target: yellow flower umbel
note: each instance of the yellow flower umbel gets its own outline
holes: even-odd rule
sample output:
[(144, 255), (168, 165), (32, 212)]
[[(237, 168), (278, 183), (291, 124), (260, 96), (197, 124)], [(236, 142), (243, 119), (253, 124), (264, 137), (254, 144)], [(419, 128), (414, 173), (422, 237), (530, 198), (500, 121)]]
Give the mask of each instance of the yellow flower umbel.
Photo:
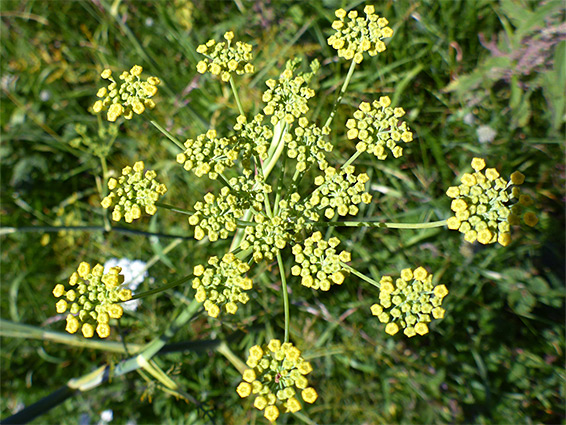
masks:
[(268, 116), (271, 116), (271, 122), (274, 126), (280, 121), (284, 121), (288, 124), (292, 123), (297, 119), (307, 113), (309, 109), (307, 104), (309, 99), (315, 96), (315, 91), (307, 86), (314, 75), (318, 70), (320, 65), (316, 60), (311, 63), (311, 72), (295, 75), (295, 71), (300, 63), (299, 59), (287, 61), (285, 70), (280, 76), (278, 80), (270, 79), (265, 82), (268, 88), (262, 95), (262, 99), (266, 104), (262, 111)]
[(314, 183), (318, 188), (313, 191), (305, 204), (305, 216), (314, 222), (320, 219), (319, 211), (324, 211), (325, 218), (332, 219), (337, 212), (339, 216), (354, 215), (358, 214), (359, 208), (356, 206), (361, 203), (369, 204), (372, 198), (370, 194), (365, 191), (365, 184), (369, 181), (369, 177), (365, 172), (355, 176), (355, 167), (351, 165), (338, 170), (333, 167), (327, 167), (324, 171), (324, 176), (320, 175), (315, 178)]
[(231, 31), (224, 33), (224, 38), (227, 42), (217, 42), (211, 39), (206, 43), (197, 47), (197, 52), (206, 56), (206, 58), (197, 63), (197, 71), (202, 74), (209, 72), (214, 75), (219, 75), (222, 80), (226, 82), (230, 80), (232, 73), (240, 75), (254, 72), (254, 66), (250, 63), (253, 58), (251, 45), (247, 43), (237, 42), (233, 46), (232, 41), (234, 37), (234, 33)]
[(401, 108), (390, 108), (391, 101), (389, 97), (383, 96), (379, 100), (372, 103), (363, 102), (359, 105), (359, 109), (354, 113), (354, 118), (350, 119), (345, 123), (348, 129), (347, 136), (349, 140), (358, 139), (359, 141), (355, 147), (358, 152), (367, 152), (374, 155), (381, 160), (385, 160), (388, 155), (386, 148), (389, 149), (395, 158), (402, 156), (404, 150), (397, 143), (401, 141), (408, 143), (413, 140), (413, 134), (407, 126), (405, 122), (399, 124), (399, 120), (406, 112)]
[(394, 280), (391, 276), (383, 276), (380, 281), (380, 302), (371, 306), (371, 312), (383, 323), (387, 323), (385, 330), (387, 334), (394, 335), (402, 328), (406, 336), (411, 337), (417, 334), (423, 335), (429, 332), (428, 325), (431, 320), (431, 316), (436, 319), (444, 318), (445, 311), (441, 306), (443, 298), (449, 293), (445, 285), (432, 286), (432, 276), (423, 267), (419, 267), (414, 270), (408, 268), (401, 271), (400, 277)]
[(177, 162), (183, 165), (185, 170), (191, 171), (198, 177), (208, 174), (209, 178), (214, 179), (227, 168), (232, 167), (238, 155), (238, 151), (235, 147), (236, 141), (235, 137), (228, 138), (224, 137), (218, 138), (216, 130), (210, 129), (204, 134), (199, 135), (196, 139), (187, 139), (184, 144), (186, 149), (183, 153), (179, 153), (176, 158)]
[(204, 303), (204, 307), (210, 317), (218, 317), (222, 309), (228, 313), (235, 314), (238, 309), (238, 303), (246, 304), (250, 297), (244, 291), (252, 289), (252, 280), (244, 275), (249, 269), (249, 265), (243, 262), (231, 253), (226, 253), (220, 261), (217, 257), (211, 257), (208, 261), (209, 268), (202, 265), (195, 266), (194, 271), (195, 278), (193, 279), (192, 286), (196, 291), (195, 298), (198, 302)]
[(303, 359), (299, 350), (290, 343), (281, 343), (278, 339), (273, 339), (265, 346), (256, 345), (250, 348), (247, 364), (250, 368), (243, 372), (243, 380), (236, 389), (237, 393), (243, 398), (253, 395), (254, 399), (254, 407), (264, 412), (264, 416), (270, 421), (275, 421), (279, 416), (281, 408), (285, 412), (298, 412), (302, 407), (297, 397), (297, 392), (301, 391), (301, 399), (308, 403), (314, 403), (318, 397), (316, 390), (308, 385), (308, 381), (305, 376), (313, 370), (311, 364)]
[(95, 330), (100, 338), (107, 338), (110, 333), (109, 319), (118, 319), (122, 316), (123, 310), (119, 303), (131, 299), (133, 293), (128, 289), (118, 287), (124, 282), (124, 276), (120, 275), (121, 267), (112, 267), (108, 273), (104, 274), (104, 267), (99, 264), (92, 268), (87, 262), (81, 262), (76, 272), (71, 275), (68, 284), (70, 288), (62, 284), (57, 284), (52, 292), (55, 297), (60, 298), (56, 305), (56, 311), (60, 314), (70, 311), (66, 318), (66, 331), (72, 334), (81, 329), (83, 336), (90, 339), (93, 335)]
[(118, 179), (110, 178), (108, 182), (108, 188), (112, 192), (102, 200), (101, 204), (105, 209), (114, 206), (111, 218), (115, 221), (119, 221), (123, 218), (129, 223), (141, 217), (142, 206), (147, 214), (152, 215), (157, 211), (155, 204), (159, 197), (167, 192), (166, 186), (155, 181), (156, 172), (152, 170), (147, 171), (143, 175), (144, 165), (143, 161), (137, 161), (133, 167), (127, 166), (122, 170), (122, 175)]
[(114, 122), (120, 115), (129, 120), (133, 117), (133, 113), (142, 114), (146, 108), (153, 109), (156, 103), (151, 99), (158, 91), (157, 86), (161, 81), (156, 77), (149, 77), (146, 81), (142, 81), (139, 77), (144, 69), (140, 66), (136, 65), (129, 71), (125, 71), (119, 76), (120, 82), (116, 82), (112, 76), (111, 70), (106, 69), (101, 73), (101, 77), (110, 81), (109, 86), (98, 89), (97, 96), (103, 100), (97, 100), (94, 104), (92, 108), (95, 113), (108, 110), (107, 117), (108, 121)]
[(317, 231), (303, 242), (304, 248), (299, 244), (294, 245), (292, 251), (295, 257), (296, 265), (292, 267), (291, 271), (293, 275), (302, 277), (301, 284), (317, 290), (328, 291), (332, 284), (341, 285), (345, 278), (345, 270), (341, 267), (340, 262), (348, 262), (352, 260), (349, 252), (343, 251), (338, 254), (336, 248), (340, 242), (339, 238), (334, 237), (327, 241), (322, 238), (322, 233)]
[[(532, 199), (526, 195), (522, 195), (519, 187), (524, 181), (524, 175), (517, 171), (511, 174), (509, 182), (502, 178), (497, 170), (493, 168), (488, 168), (483, 171), (486, 165), (484, 160), (480, 158), (474, 158), (471, 163), (475, 173), (465, 173), (460, 177), (461, 185), (448, 188), (446, 194), (452, 199), (451, 208), (455, 215), (447, 220), (447, 227), (452, 230), (458, 230), (465, 235), (464, 239), (471, 243), (477, 241), (483, 244), (489, 244), (497, 242), (505, 247), (511, 242), (510, 230), (511, 226), (520, 224), (520, 216), (522, 212), (522, 207), (532, 205)], [(533, 227), (539, 221), (534, 213), (530, 212), (523, 215), (523, 223)]]
[(367, 52), (370, 56), (374, 56), (378, 53), (383, 52), (386, 48), (386, 44), (381, 40), (393, 36), (393, 30), (388, 25), (387, 19), (376, 15), (374, 6), (369, 5), (364, 8), (365, 18), (358, 16), (358, 12), (354, 10), (347, 13), (344, 9), (339, 9), (334, 13), (338, 19), (333, 22), (332, 27), (336, 32), (328, 38), (328, 44), (338, 51), (338, 55), (348, 60), (352, 59), (357, 63), (362, 62), (364, 53)]

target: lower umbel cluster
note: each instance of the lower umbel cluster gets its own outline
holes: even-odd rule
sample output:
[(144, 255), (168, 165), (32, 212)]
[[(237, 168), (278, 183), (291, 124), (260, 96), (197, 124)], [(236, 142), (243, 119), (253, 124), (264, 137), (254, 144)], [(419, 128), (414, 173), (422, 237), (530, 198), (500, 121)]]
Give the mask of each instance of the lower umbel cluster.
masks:
[(264, 416), (270, 421), (274, 421), (280, 416), (280, 411), (287, 412), (298, 412), (302, 407), (301, 403), (297, 397), (299, 392), (303, 401), (307, 403), (314, 403), (318, 397), (316, 390), (308, 385), (308, 381), (306, 377), (312, 370), (311, 364), (302, 357), (300, 351), (290, 342), (282, 343), (277, 339), (273, 339), (266, 345), (262, 346), (256, 345), (250, 348), (249, 355), (246, 363), (249, 368), (243, 372), (243, 381), (237, 386), (237, 393), (243, 398), (254, 397), (254, 407), (264, 412)]
[(412, 337), (418, 334), (423, 335), (429, 332), (428, 325), (431, 321), (431, 316), (436, 319), (440, 319), (444, 317), (445, 310), (441, 306), (443, 298), (449, 293), (445, 285), (434, 286), (432, 282), (433, 275), (428, 273), (423, 267), (418, 267), (414, 270), (409, 268), (401, 270), (400, 277), (395, 279), (391, 276), (383, 276), (380, 281), (379, 302), (371, 306), (372, 314), (378, 317), (381, 322), (387, 324), (385, 329), (386, 333), (393, 335), (403, 328), (405, 336)]
[(52, 292), (55, 297), (60, 298), (56, 305), (57, 313), (62, 314), (69, 311), (66, 317), (66, 332), (75, 333), (80, 329), (84, 337), (89, 338), (93, 337), (95, 329), (100, 338), (107, 338), (110, 334), (109, 320), (122, 318), (123, 309), (120, 303), (132, 299), (132, 294), (130, 289), (120, 287), (124, 280), (120, 267), (112, 267), (105, 275), (103, 266), (98, 264), (91, 268), (90, 264), (86, 262), (81, 262), (77, 269), (71, 276), (68, 282), (68, 287), (62, 284), (57, 284)]
[[(520, 224), (522, 211), (534, 203), (528, 195), (521, 194), (519, 185), (523, 184), (525, 177), (521, 172), (517, 171), (511, 174), (509, 182), (503, 178), (495, 168), (486, 168), (485, 160), (481, 158), (473, 158), (471, 165), (475, 172), (461, 174), (461, 185), (448, 188), (446, 194), (452, 199), (451, 208), (455, 215), (447, 220), (448, 229), (457, 230), (465, 235), (464, 239), (471, 243), (477, 241), (483, 244), (497, 243), (506, 246), (511, 242), (511, 226)], [(526, 212), (522, 217), (524, 223), (531, 227), (537, 225), (538, 219), (533, 212)]]

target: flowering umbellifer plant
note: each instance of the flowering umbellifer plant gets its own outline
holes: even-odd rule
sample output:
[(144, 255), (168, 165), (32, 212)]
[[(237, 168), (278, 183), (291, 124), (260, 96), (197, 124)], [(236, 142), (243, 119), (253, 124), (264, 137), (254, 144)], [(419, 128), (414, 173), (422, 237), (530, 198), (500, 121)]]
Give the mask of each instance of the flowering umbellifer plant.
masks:
[[(406, 112), (385, 96), (362, 102), (345, 124), (345, 142), (355, 148), (353, 155), (342, 164), (333, 164), (332, 128), (336, 111), (356, 68), (365, 58), (386, 51), (385, 41), (394, 34), (386, 19), (377, 15), (373, 6), (366, 6), (362, 15), (355, 11), (337, 10), (328, 42), (350, 65), (330, 115), (324, 123), (312, 121), (308, 116), (315, 93), (310, 84), (321, 65), (314, 59), (308, 72), (300, 71), (300, 60), (291, 60), (277, 79), (267, 79), (262, 113), (252, 116), (242, 109), (235, 82), (235, 76), (254, 72), (252, 46), (241, 42), (233, 43), (234, 34), (228, 31), (221, 42), (211, 40), (196, 49), (204, 57), (197, 65), (198, 73), (209, 73), (230, 84), (238, 109), (232, 132), (223, 134), (212, 128), (181, 143), (155, 122), (150, 121), (181, 148), (175, 159), (185, 170), (199, 178), (209, 178), (216, 187), (188, 209), (159, 202), (168, 189), (155, 180), (157, 174), (140, 161), (123, 169), (121, 177), (108, 180), (109, 191), (102, 200), (103, 208), (113, 208), (112, 219), (130, 222), (162, 208), (187, 214), (196, 240), (207, 238), (211, 242), (231, 238), (229, 250), (203, 264), (192, 265), (193, 273), (160, 290), (192, 281), (193, 295), (211, 318), (238, 314), (239, 307), (249, 302), (254, 286), (250, 274), (256, 264), (277, 262), (285, 320), (282, 338), (251, 347), (246, 365), (229, 356), (244, 378), (235, 391), (243, 398), (252, 397), (254, 406), (271, 422), (284, 412), (295, 412), (318, 398), (316, 390), (308, 385), (307, 376), (313, 368), (289, 339), (291, 316), (288, 285), (301, 284), (316, 291), (335, 291), (352, 275), (376, 287), (374, 299), (368, 300), (367, 311), (383, 323), (387, 334), (394, 335), (401, 331), (407, 338), (428, 333), (430, 322), (444, 318), (443, 300), (448, 293), (447, 285), (434, 282), (433, 275), (424, 266), (402, 269), (399, 277), (383, 276), (378, 282), (352, 267), (350, 252), (338, 248), (342, 241), (336, 236), (326, 239), (323, 230), (333, 227), (366, 227), (409, 229), (444, 227), (462, 232), (468, 242), (509, 244), (512, 226), (520, 223), (521, 207), (527, 207), (533, 202), (517, 188), (525, 179), (520, 172), (513, 173), (508, 182), (492, 167), (485, 170), (485, 160), (478, 158), (471, 160), (474, 172), (461, 175), (461, 185), (447, 189), (455, 215), (446, 220), (424, 223), (385, 223), (369, 219), (347, 220), (359, 215), (363, 205), (372, 203), (372, 195), (368, 190), (369, 177), (353, 165), (357, 158), (367, 153), (382, 161), (398, 161), (413, 140), (413, 133), (404, 118)], [(103, 338), (109, 335), (109, 326), (123, 314), (118, 303), (132, 298), (127, 289), (120, 289), (119, 268), (112, 269), (110, 277), (101, 274), (101, 265), (93, 269), (82, 263), (68, 282), (79, 290), (67, 290), (60, 284), (54, 289), (58, 312), (70, 311), (67, 321), (68, 332), (76, 332), (81, 321), (83, 336), (92, 338), (95, 324), (98, 335)], [(141, 79), (142, 67), (136, 66), (121, 75), (122, 85), (114, 81), (109, 70), (103, 70), (102, 77), (111, 81), (110, 87), (98, 90), (99, 97), (92, 109), (96, 113), (106, 110), (109, 121), (142, 113), (153, 106), (159, 78)], [(536, 225), (536, 216), (528, 211), (522, 218), (527, 225)], [(134, 295), (134, 299), (158, 292)], [(284, 260), (284, 255), (290, 259), (291, 267)]]

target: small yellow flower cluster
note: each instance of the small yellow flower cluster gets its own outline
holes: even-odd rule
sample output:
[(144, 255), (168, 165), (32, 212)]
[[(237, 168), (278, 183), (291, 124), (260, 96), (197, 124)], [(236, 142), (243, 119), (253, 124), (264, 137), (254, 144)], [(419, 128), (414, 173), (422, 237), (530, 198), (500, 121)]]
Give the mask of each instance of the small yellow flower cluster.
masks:
[(349, 119), (345, 124), (348, 129), (347, 136), (350, 140), (357, 138), (359, 141), (356, 146), (357, 151), (362, 152), (367, 152), (374, 155), (381, 160), (386, 159), (388, 154), (385, 148), (387, 147), (392, 153), (395, 158), (402, 156), (404, 150), (397, 143), (401, 140), (406, 143), (413, 141), (413, 134), (407, 126), (405, 122), (399, 124), (399, 118), (403, 116), (406, 112), (401, 108), (390, 108), (391, 101), (389, 97), (383, 96), (378, 101), (374, 101), (371, 105), (367, 102), (362, 102), (359, 106), (358, 110), (354, 112), (354, 118)]
[(368, 205), (371, 201), (371, 195), (365, 191), (365, 184), (370, 180), (365, 172), (356, 176), (354, 173), (355, 168), (352, 164), (343, 169), (337, 170), (332, 167), (328, 167), (324, 170), (325, 176), (316, 176), (314, 183), (319, 187), (313, 191), (305, 205), (305, 214), (311, 221), (318, 221), (320, 217), (316, 210), (320, 210), (324, 209), (324, 216), (331, 220), (337, 212), (339, 216), (356, 215), (359, 210), (357, 205), (362, 202)]
[(302, 276), (301, 284), (305, 286), (317, 290), (328, 291), (332, 284), (341, 285), (345, 278), (345, 269), (341, 267), (340, 262), (347, 262), (351, 261), (351, 256), (349, 252), (343, 251), (338, 254), (336, 248), (340, 242), (339, 238), (334, 237), (327, 241), (322, 238), (321, 232), (317, 231), (303, 242), (304, 248), (299, 244), (294, 245), (292, 249), (297, 265), (292, 266), (291, 273), (295, 276)]
[(198, 177), (208, 174), (209, 178), (214, 179), (227, 168), (232, 167), (238, 156), (238, 150), (234, 148), (236, 140), (234, 137), (228, 138), (218, 138), (216, 130), (210, 129), (204, 134), (199, 135), (196, 140), (190, 139), (186, 140), (184, 144), (186, 148), (185, 153), (179, 153), (176, 158), (177, 162), (184, 165), (185, 170), (192, 171)]
[(229, 186), (225, 186), (221, 189), (219, 197), (209, 192), (204, 197), (204, 202), (198, 201), (194, 206), (195, 213), (188, 218), (189, 224), (195, 227), (194, 235), (196, 240), (200, 240), (207, 234), (211, 243), (219, 239), (226, 239), (230, 233), (235, 231), (237, 227), (237, 220), (243, 218), (245, 211), (251, 208), (257, 212), (261, 212), (266, 194), (271, 193), (271, 186), (263, 182), (260, 176), (256, 175), (254, 180), (243, 176), (235, 177), (228, 181)]
[(240, 75), (254, 72), (254, 67), (250, 62), (253, 58), (251, 45), (243, 42), (236, 42), (234, 47), (232, 43), (235, 34), (231, 31), (224, 33), (225, 42), (217, 42), (211, 39), (206, 43), (197, 47), (197, 52), (206, 56), (206, 58), (197, 64), (197, 71), (203, 75), (207, 71), (214, 75), (220, 75), (221, 79), (226, 82), (230, 80), (232, 73)]
[[(467, 172), (460, 177), (461, 185), (448, 188), (446, 194), (452, 199), (451, 208), (455, 215), (447, 220), (447, 227), (452, 230), (458, 230), (465, 235), (464, 239), (471, 243), (477, 240), (484, 245), (497, 242), (505, 247), (511, 242), (510, 227), (521, 223), (519, 217), (522, 211), (522, 206), (530, 206), (534, 201), (527, 195), (522, 195), (518, 186), (524, 182), (525, 176), (517, 170), (511, 174), (509, 182), (503, 179), (495, 168), (488, 168), (482, 173), (486, 165), (485, 160), (476, 157), (472, 161), (473, 174)], [(523, 215), (523, 220), (527, 225), (532, 226), (537, 225), (538, 219), (534, 213), (528, 212)]]
[(123, 313), (123, 309), (118, 303), (130, 300), (132, 296), (130, 289), (119, 289), (124, 280), (124, 276), (120, 275), (121, 267), (112, 267), (108, 273), (104, 274), (104, 267), (99, 264), (92, 268), (87, 262), (81, 262), (76, 271), (71, 276), (68, 283), (71, 288), (67, 290), (63, 284), (57, 284), (52, 292), (55, 297), (61, 298), (56, 304), (56, 312), (61, 314), (69, 310), (66, 320), (66, 331), (73, 334), (80, 328), (84, 337), (91, 338), (95, 330), (100, 338), (107, 338), (110, 333), (109, 319), (119, 319)]
[(446, 286), (442, 285), (432, 286), (432, 276), (422, 266), (413, 270), (409, 268), (402, 270), (399, 277), (394, 281), (391, 276), (383, 276), (380, 281), (380, 303), (371, 306), (372, 313), (383, 323), (387, 323), (385, 330), (387, 334), (394, 335), (403, 327), (405, 336), (411, 337), (417, 334), (423, 335), (429, 332), (427, 323), (431, 321), (430, 315), (437, 320), (444, 317), (445, 311), (441, 306), (443, 299), (448, 293)]
[(312, 164), (316, 162), (322, 171), (329, 166), (326, 160), (325, 152), (332, 152), (333, 146), (326, 138), (330, 133), (330, 129), (327, 127), (320, 128), (314, 124), (309, 125), (308, 119), (305, 116), (298, 119), (298, 126), (294, 128), (295, 137), (290, 140), (287, 144), (287, 154), (289, 158), (293, 158), (297, 160), (296, 170), (300, 172), (304, 171)]
[(141, 81), (140, 76), (143, 70), (142, 66), (134, 65), (130, 71), (124, 71), (118, 78), (124, 81), (119, 84), (113, 79), (111, 70), (106, 69), (101, 73), (101, 77), (110, 81), (109, 86), (98, 89), (97, 96), (104, 99), (95, 102), (92, 108), (95, 113), (107, 110), (107, 117), (108, 121), (114, 122), (120, 115), (129, 120), (133, 117), (133, 113), (142, 114), (146, 108), (153, 109), (156, 103), (151, 99), (158, 91), (157, 87), (161, 81), (156, 77), (150, 77), (145, 81)]
[(262, 213), (258, 213), (253, 216), (254, 225), (245, 227), (243, 240), (240, 246), (242, 250), (253, 249), (253, 258), (256, 263), (263, 260), (270, 261), (274, 259), (277, 252), (285, 248), (292, 235), (290, 231), (293, 224), (285, 218), (282, 214), (272, 217), (268, 217)]
[(347, 13), (344, 9), (340, 9), (336, 10), (335, 15), (339, 19), (333, 22), (332, 27), (336, 32), (328, 38), (328, 44), (338, 51), (338, 55), (348, 60), (352, 59), (357, 63), (362, 63), (364, 52), (368, 52), (369, 56), (374, 56), (378, 53), (382, 52), (387, 48), (382, 38), (390, 38), (393, 34), (393, 30), (388, 25), (387, 19), (376, 15), (374, 6), (369, 5), (364, 8), (365, 18), (359, 17), (357, 11), (353, 10)]
[(281, 343), (278, 339), (273, 339), (265, 346), (261, 347), (257, 344), (249, 349), (249, 356), (246, 363), (250, 368), (243, 372), (243, 381), (238, 386), (236, 390), (240, 397), (244, 398), (255, 394), (254, 407), (264, 412), (264, 416), (270, 421), (274, 421), (280, 416), (280, 409), (284, 409), (284, 412), (298, 412), (302, 407), (300, 401), (296, 398), (297, 390), (301, 390), (301, 398), (308, 403), (314, 403), (318, 397), (316, 390), (308, 385), (308, 381), (305, 375), (309, 374), (312, 370), (311, 364), (303, 359), (299, 350), (291, 343)]
[(108, 182), (108, 188), (112, 192), (102, 200), (101, 205), (106, 209), (114, 206), (111, 218), (115, 221), (120, 221), (123, 217), (126, 222), (130, 223), (134, 220), (140, 218), (142, 212), (141, 208), (144, 207), (146, 214), (153, 215), (157, 210), (155, 203), (159, 198), (167, 192), (166, 186), (157, 182), (155, 179), (157, 175), (155, 171), (149, 169), (143, 176), (144, 165), (144, 161), (137, 161), (133, 167), (127, 166), (123, 168), (122, 175), (118, 179), (110, 178)]
[(284, 121), (288, 124), (292, 123), (297, 119), (308, 112), (308, 99), (312, 98), (315, 94), (314, 90), (308, 87), (308, 84), (317, 70), (319, 66), (317, 61), (311, 64), (312, 73), (304, 73), (294, 76), (294, 72), (298, 65), (299, 60), (287, 61), (285, 70), (280, 76), (278, 80), (270, 79), (265, 82), (268, 88), (263, 94), (262, 100), (268, 104), (262, 110), (267, 116), (271, 116), (271, 122), (274, 126), (280, 121)]
[(196, 289), (195, 300), (203, 304), (209, 316), (217, 318), (223, 308), (227, 313), (235, 314), (238, 309), (237, 303), (246, 304), (250, 298), (244, 291), (252, 289), (252, 280), (244, 275), (249, 269), (249, 265), (241, 261), (231, 253), (226, 253), (221, 260), (214, 256), (208, 260), (209, 267), (198, 265), (194, 267), (194, 278), (192, 284), (193, 289)]
[(233, 128), (236, 131), (237, 149), (240, 152), (244, 175), (250, 177), (254, 170), (254, 165), (250, 159), (254, 153), (260, 160), (265, 161), (268, 157), (268, 150), (273, 136), (273, 132), (271, 128), (263, 124), (264, 115), (258, 113), (249, 123), (244, 115), (237, 116), (237, 121)]

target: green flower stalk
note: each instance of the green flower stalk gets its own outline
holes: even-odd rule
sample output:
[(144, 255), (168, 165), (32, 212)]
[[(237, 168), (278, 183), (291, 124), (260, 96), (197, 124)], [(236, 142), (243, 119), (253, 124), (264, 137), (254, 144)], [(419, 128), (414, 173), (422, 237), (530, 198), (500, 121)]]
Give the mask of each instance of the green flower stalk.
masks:
[(294, 245), (292, 250), (297, 264), (292, 267), (291, 272), (294, 276), (301, 276), (301, 283), (305, 286), (317, 290), (328, 291), (333, 284), (341, 285), (345, 278), (347, 270), (341, 267), (340, 262), (347, 262), (351, 261), (351, 256), (349, 252), (345, 251), (337, 252), (336, 248), (340, 242), (339, 238), (334, 237), (327, 241), (322, 238), (322, 233), (317, 231), (304, 241), (303, 245), (299, 244)]
[(197, 47), (197, 52), (206, 56), (206, 58), (198, 63), (196, 68), (199, 73), (203, 74), (207, 72), (220, 77), (223, 81), (228, 82), (231, 78), (232, 73), (239, 75), (253, 73), (255, 67), (250, 63), (253, 58), (252, 47), (250, 44), (237, 41), (234, 46), (232, 42), (234, 34), (231, 30), (223, 35), (226, 42), (217, 42), (211, 39), (206, 43)]
[(221, 260), (217, 257), (211, 257), (208, 261), (208, 267), (201, 265), (194, 266), (194, 275), (197, 276), (193, 279), (192, 286), (196, 291), (195, 298), (199, 303), (204, 303), (204, 307), (210, 317), (217, 318), (222, 310), (230, 314), (235, 314), (238, 309), (238, 303), (245, 304), (249, 301), (249, 296), (244, 292), (252, 289), (252, 280), (244, 275), (250, 268), (248, 264), (243, 262), (231, 253), (226, 253)]
[(371, 103), (363, 102), (359, 105), (359, 109), (354, 114), (354, 118), (350, 119), (346, 122), (346, 127), (349, 129), (347, 133), (348, 140), (357, 139), (360, 141), (355, 145), (358, 152), (367, 152), (373, 155), (380, 160), (385, 160), (388, 155), (386, 148), (389, 149), (395, 158), (402, 156), (404, 150), (397, 143), (401, 141), (408, 143), (413, 140), (413, 134), (407, 126), (405, 122), (399, 124), (399, 120), (406, 112), (401, 108), (390, 108), (391, 101), (389, 97), (383, 96), (379, 100)]
[(89, 263), (81, 262), (76, 272), (71, 275), (68, 283), (69, 288), (62, 284), (57, 284), (52, 292), (55, 297), (60, 298), (56, 305), (56, 312), (60, 314), (70, 311), (66, 318), (66, 331), (72, 334), (80, 329), (85, 338), (92, 338), (95, 330), (100, 338), (107, 338), (110, 334), (109, 320), (122, 318), (123, 309), (118, 303), (130, 300), (132, 296), (131, 290), (119, 287), (124, 281), (124, 276), (120, 274), (122, 268), (118, 267), (111, 268), (108, 273), (104, 274), (104, 267), (98, 263), (92, 270)]
[(391, 335), (396, 334), (400, 329), (404, 329), (404, 334), (409, 337), (417, 335), (424, 335), (429, 332), (428, 324), (431, 320), (431, 316), (436, 319), (444, 318), (445, 310), (441, 307), (443, 298), (449, 293), (445, 285), (433, 286), (432, 281), (433, 275), (428, 273), (423, 267), (418, 267), (414, 271), (410, 268), (402, 270), (399, 278), (394, 280), (391, 276), (383, 276), (380, 281), (380, 302), (371, 306), (371, 312), (383, 323), (387, 323), (385, 332)]
[(141, 217), (143, 207), (148, 215), (154, 215), (157, 210), (155, 204), (161, 196), (167, 192), (166, 186), (156, 181), (155, 179), (157, 175), (155, 171), (147, 170), (144, 176), (143, 171), (145, 166), (143, 161), (138, 161), (132, 167), (128, 166), (122, 169), (122, 175), (118, 179), (110, 178), (108, 182), (108, 187), (111, 193), (103, 199), (101, 203), (102, 207), (107, 209), (113, 206), (112, 219), (119, 222), (123, 217), (128, 224)]
[[(520, 216), (523, 208), (532, 205), (532, 199), (526, 195), (522, 195), (519, 186), (524, 182), (525, 176), (517, 170), (511, 174), (509, 182), (503, 179), (495, 168), (488, 168), (482, 173), (486, 165), (485, 160), (480, 158), (474, 158), (471, 163), (475, 173), (464, 173), (460, 179), (462, 184), (448, 188), (446, 194), (452, 199), (451, 208), (455, 215), (447, 220), (448, 229), (459, 231), (465, 235), (464, 239), (471, 243), (477, 241), (483, 244), (491, 244), (497, 242), (503, 246), (507, 246), (511, 241), (510, 226), (520, 224)], [(531, 227), (537, 225), (538, 219), (534, 213), (528, 211), (523, 217), (523, 222)]]
[(156, 77), (149, 77), (145, 82), (140, 79), (143, 68), (138, 65), (134, 65), (130, 71), (124, 71), (119, 77), (120, 82), (116, 82), (112, 76), (112, 70), (106, 69), (101, 73), (101, 77), (110, 81), (109, 86), (98, 89), (97, 96), (103, 100), (97, 100), (94, 104), (92, 108), (95, 113), (99, 113), (102, 111), (107, 111), (107, 120), (113, 122), (119, 117), (122, 116), (128, 120), (132, 118), (134, 113), (138, 114), (142, 114), (146, 108), (152, 109), (156, 106), (152, 98), (158, 91), (157, 87), (161, 81)]
[(302, 407), (296, 396), (300, 389), (302, 400), (308, 403), (314, 403), (318, 397), (316, 390), (308, 385), (307, 375), (312, 371), (312, 365), (301, 356), (301, 352), (291, 343), (282, 343), (277, 339), (273, 339), (261, 348), (258, 344), (250, 348), (248, 359), (246, 363), (250, 368), (243, 372), (243, 381), (238, 386), (236, 392), (243, 398), (254, 396), (254, 407), (264, 412), (264, 416), (270, 421), (274, 421), (279, 417), (281, 408), (285, 412), (298, 412)]
[(334, 13), (338, 19), (333, 22), (332, 27), (336, 32), (328, 38), (328, 44), (338, 51), (338, 55), (348, 60), (352, 60), (358, 64), (362, 62), (364, 53), (367, 52), (371, 57), (386, 50), (386, 46), (382, 39), (391, 37), (393, 34), (393, 30), (387, 26), (389, 21), (376, 15), (374, 6), (369, 5), (364, 8), (365, 18), (359, 17), (357, 11), (353, 10), (347, 13), (344, 9), (339, 9)]

